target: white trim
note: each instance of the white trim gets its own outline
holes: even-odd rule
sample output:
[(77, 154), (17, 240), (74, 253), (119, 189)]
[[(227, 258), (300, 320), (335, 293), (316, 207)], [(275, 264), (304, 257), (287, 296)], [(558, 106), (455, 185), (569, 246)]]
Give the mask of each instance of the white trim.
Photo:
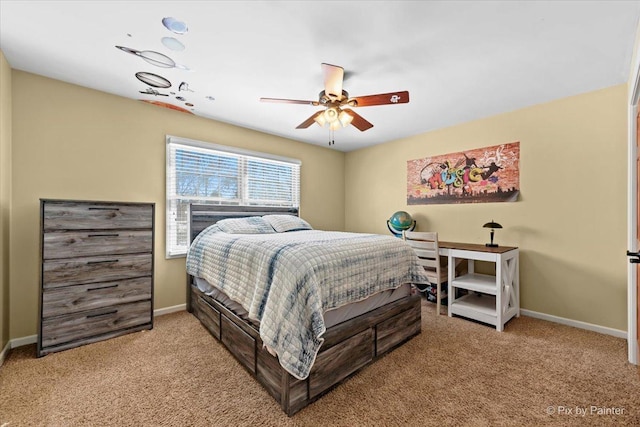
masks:
[[(10, 340), (0, 354), (0, 367), (2, 364), (7, 354), (9, 349), (11, 349), (23, 346), (37, 343), (37, 335), (25, 336), (27, 337), (18, 338)], [(154, 318), (160, 316), (172, 313), (186, 310), (186, 304), (180, 304), (178, 305), (172, 306), (154, 310), (153, 314)]]
[(34, 344), (37, 342), (37, 335), (28, 336), (11, 340), (9, 340), (0, 354), (0, 367), (2, 366), (9, 351), (11, 349), (27, 345)]
[(14, 339), (10, 341), (12, 349), (18, 347), (37, 343), (37, 335), (32, 335), (28, 336)]
[[(627, 227), (628, 231), (627, 246), (630, 250), (635, 252), (639, 250), (637, 242), (637, 197), (638, 191), (637, 184), (636, 157), (637, 159), (636, 130), (636, 124), (637, 106), (630, 104), (628, 118), (628, 176), (627, 180), (628, 184), (628, 216), (627, 214), (628, 222)], [(637, 270), (635, 264), (628, 263), (627, 274), (627, 296), (628, 334), (627, 338), (628, 346), (628, 361), (633, 364), (638, 364), (637, 355), (638, 351), (636, 338), (637, 334), (636, 328), (637, 304), (637, 289), (636, 285), (637, 279)], [(635, 100), (635, 96), (631, 96), (631, 101)]]
[(7, 355), (11, 347), (10, 345), (11, 343), (9, 340), (3, 349), (0, 353), (0, 367), (2, 366)]
[[(628, 240), (628, 249), (635, 252), (639, 250), (637, 239), (637, 220), (639, 213), (637, 209), (637, 169), (636, 164), (637, 154), (637, 123), (636, 118), (638, 113), (637, 104), (640, 97), (640, 53), (638, 53), (632, 66), (632, 75), (629, 81), (628, 106), (628, 204)], [(638, 315), (636, 302), (638, 298), (637, 291), (637, 270), (635, 264), (628, 263), (627, 278), (627, 302), (628, 330), (627, 337), (629, 362), (636, 365), (640, 363), (638, 359), (637, 322)]]
[(154, 310), (154, 317), (156, 317), (172, 313), (186, 310), (186, 304), (181, 304), (173, 306)]
[(520, 309), (521, 314), (530, 317), (548, 321), (569, 326), (592, 331), (625, 339), (627, 338), (627, 332), (625, 331), (602, 326), (566, 318), (551, 315), (543, 313), (524, 309)]
[(275, 155), (268, 153), (253, 151), (230, 146), (221, 145), (208, 142), (201, 141), (180, 137), (170, 135), (166, 135), (166, 144), (178, 144), (193, 147), (203, 148), (209, 150), (216, 150), (236, 154), (256, 157), (283, 162), (291, 164), (301, 165), (301, 160), (282, 156)]
[[(165, 259), (184, 257), (188, 248), (188, 242), (178, 241), (177, 236), (184, 237), (181, 233), (188, 220), (182, 217), (178, 218), (177, 213), (189, 203), (199, 203), (217, 205), (248, 206), (252, 205), (299, 207), (300, 201), (300, 174), (301, 160), (287, 157), (226, 146), (174, 136), (166, 135), (165, 166), (165, 211)], [(232, 195), (201, 194), (198, 188), (192, 194), (182, 194), (177, 190), (182, 168), (196, 176), (206, 176), (203, 171), (199, 171), (196, 163), (187, 162), (183, 164), (178, 161), (180, 151), (185, 151), (189, 157), (214, 156), (234, 160), (229, 166), (229, 178), (236, 178), (237, 192)], [(281, 175), (283, 182), (281, 189), (276, 190), (272, 198), (260, 189), (272, 180), (280, 167), (286, 169), (290, 173)], [(262, 184), (250, 193), (250, 181)], [(216, 178), (218, 172), (211, 170), (211, 177)], [(253, 161), (258, 168), (253, 167)]]
[(37, 335), (32, 335), (24, 337), (13, 339), (8, 341), (5, 347), (0, 354), (0, 366), (3, 364), (5, 359), (8, 354), (9, 350), (15, 348), (27, 345), (34, 344), (37, 342)]

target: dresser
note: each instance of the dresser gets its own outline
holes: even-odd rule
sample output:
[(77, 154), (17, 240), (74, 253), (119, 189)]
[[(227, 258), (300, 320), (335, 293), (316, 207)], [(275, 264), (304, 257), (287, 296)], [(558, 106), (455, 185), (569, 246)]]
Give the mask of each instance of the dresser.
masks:
[(40, 294), (37, 352), (38, 357), (51, 353), (153, 327), (154, 239), (155, 203), (143, 203), (58, 200), (40, 199), (41, 228), (41, 261)]

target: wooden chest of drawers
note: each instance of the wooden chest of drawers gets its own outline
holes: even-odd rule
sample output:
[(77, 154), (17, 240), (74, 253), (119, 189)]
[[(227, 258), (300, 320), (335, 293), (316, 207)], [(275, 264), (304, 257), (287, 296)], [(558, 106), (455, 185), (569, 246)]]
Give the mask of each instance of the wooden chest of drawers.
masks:
[(41, 199), (41, 276), (39, 322), (37, 354), (41, 356), (51, 353), (153, 327), (154, 230), (155, 204), (58, 200)]

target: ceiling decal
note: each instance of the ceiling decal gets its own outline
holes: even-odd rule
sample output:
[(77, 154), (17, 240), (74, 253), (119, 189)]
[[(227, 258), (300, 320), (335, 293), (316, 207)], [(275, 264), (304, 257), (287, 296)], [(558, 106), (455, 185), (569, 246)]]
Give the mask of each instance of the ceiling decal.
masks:
[(186, 113), (190, 114), (194, 114), (192, 112), (184, 108), (175, 105), (160, 101), (150, 100), (140, 100), (143, 102), (147, 103), (161, 107), (171, 109), (177, 111)]
[[(191, 71), (191, 69), (183, 65), (175, 63), (172, 59), (165, 55), (154, 51), (137, 51), (133, 49), (115, 46), (128, 53), (134, 54), (155, 65), (167, 68), (179, 68), (187, 71)], [(151, 86), (165, 88), (171, 87), (169, 80), (161, 76), (152, 73), (140, 72), (135, 74), (137, 78)], [(185, 34), (188, 30), (187, 25), (183, 22), (171, 17), (167, 17), (162, 20), (163, 25), (169, 30), (177, 34)], [(172, 37), (164, 37), (160, 40), (164, 46), (175, 51), (181, 51), (185, 49), (184, 44)], [(165, 108), (190, 114), (195, 114), (190, 111), (182, 107), (165, 102), (152, 100), (141, 100), (141, 101)], [(148, 88), (146, 92), (139, 92), (157, 96), (169, 96), (151, 88)], [(183, 81), (179, 86), (179, 91), (190, 91), (188, 83)], [(177, 100), (182, 101), (189, 107), (193, 107), (193, 103), (187, 103), (185, 98), (181, 96), (176, 96)], [(175, 92), (171, 91), (171, 95), (175, 95)]]
[(169, 57), (161, 53), (153, 51), (141, 51), (134, 49), (122, 46), (117, 46), (115, 47), (123, 51), (140, 57), (150, 64), (160, 67), (165, 68), (172, 68), (176, 66), (176, 63)]
[(169, 57), (168, 56), (158, 52), (149, 50), (141, 51), (132, 48), (121, 46), (114, 46), (122, 51), (139, 57), (151, 64), (163, 68), (177, 68), (189, 71), (191, 70), (188, 67), (180, 64), (176, 64), (174, 60)]
[(158, 88), (168, 88), (172, 86), (169, 80), (159, 75), (153, 73), (147, 72), (137, 72), (135, 75), (139, 80), (148, 85)]
[(172, 50), (177, 51), (183, 51), (185, 48), (184, 44), (172, 37), (163, 37), (161, 40), (162, 44), (166, 47)]
[(187, 24), (172, 17), (166, 17), (162, 19), (162, 23), (166, 28), (174, 33), (179, 34), (185, 34), (188, 30)]
[(169, 96), (166, 94), (160, 93), (160, 92), (156, 90), (151, 88), (147, 88), (146, 91), (139, 91), (139, 93), (144, 94), (152, 95), (157, 96)]
[(190, 89), (188, 83), (186, 82), (181, 82), (179, 86), (179, 91), (185, 91), (194, 92), (194, 91)]

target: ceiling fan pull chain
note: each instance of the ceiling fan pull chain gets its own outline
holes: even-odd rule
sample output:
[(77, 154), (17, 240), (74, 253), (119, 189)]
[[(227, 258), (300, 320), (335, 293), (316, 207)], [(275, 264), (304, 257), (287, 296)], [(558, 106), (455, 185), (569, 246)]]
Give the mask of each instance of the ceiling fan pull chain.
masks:
[(334, 145), (334, 130), (332, 129), (330, 129), (330, 137), (329, 146)]

